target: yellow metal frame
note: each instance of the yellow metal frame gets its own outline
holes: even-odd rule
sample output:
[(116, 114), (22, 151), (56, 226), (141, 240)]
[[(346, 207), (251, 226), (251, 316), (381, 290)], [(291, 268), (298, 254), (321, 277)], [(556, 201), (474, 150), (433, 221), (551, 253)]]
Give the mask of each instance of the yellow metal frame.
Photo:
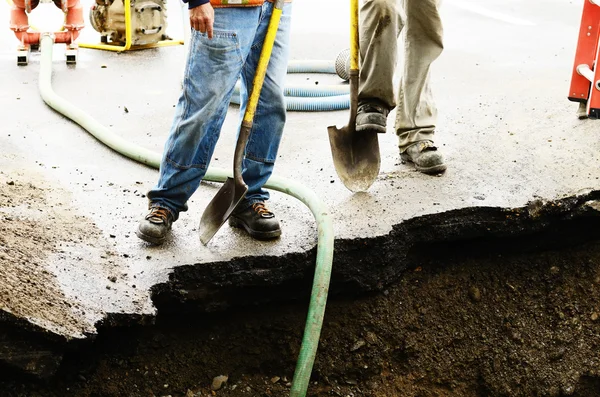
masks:
[(131, 21), (131, 5), (130, 0), (124, 0), (125, 23), (126, 31), (126, 42), (124, 46), (116, 45), (118, 44), (104, 44), (78, 43), (79, 47), (83, 48), (121, 52), (132, 50), (138, 50), (152, 48), (181, 45), (185, 44), (183, 40), (170, 40), (160, 41), (156, 43), (143, 45), (132, 45), (131, 32), (132, 34)]

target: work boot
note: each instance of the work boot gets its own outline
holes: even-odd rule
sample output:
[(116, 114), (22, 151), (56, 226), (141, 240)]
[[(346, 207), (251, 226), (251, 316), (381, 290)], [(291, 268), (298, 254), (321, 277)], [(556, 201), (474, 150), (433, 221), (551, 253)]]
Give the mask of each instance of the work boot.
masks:
[(252, 237), (259, 240), (264, 240), (275, 239), (281, 235), (281, 231), (279, 223), (274, 214), (267, 209), (264, 202), (258, 202), (241, 211), (234, 212), (229, 219), (230, 226), (245, 229), (249, 234)]
[(379, 133), (386, 133), (387, 117), (389, 113), (389, 109), (376, 101), (361, 101), (358, 106), (356, 121), (356, 131), (359, 132), (371, 131)]
[(170, 231), (173, 221), (173, 216), (169, 210), (159, 207), (151, 207), (149, 213), (140, 222), (136, 234), (139, 238), (147, 242), (157, 245), (162, 244), (165, 240), (169, 231)]
[(414, 163), (417, 170), (423, 173), (430, 174), (438, 174), (444, 172), (447, 168), (444, 163), (443, 156), (438, 151), (437, 147), (435, 147), (432, 141), (427, 140), (425, 141), (418, 142), (408, 147), (401, 155), (401, 160)]

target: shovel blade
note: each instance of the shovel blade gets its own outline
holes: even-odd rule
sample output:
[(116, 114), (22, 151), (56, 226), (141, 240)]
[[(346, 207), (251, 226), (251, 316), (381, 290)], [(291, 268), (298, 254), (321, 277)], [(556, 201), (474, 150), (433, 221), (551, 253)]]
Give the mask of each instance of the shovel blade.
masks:
[(352, 192), (367, 191), (376, 179), (379, 173), (381, 160), (380, 155), (378, 136), (377, 132), (358, 132), (346, 126), (340, 129), (334, 126), (329, 126), (328, 131), (333, 160), (336, 171), (343, 184)]
[(248, 188), (246, 185), (242, 185), (236, 184), (234, 178), (228, 178), (206, 208), (201, 218), (199, 228), (200, 240), (205, 246), (209, 242), (221, 227), (227, 220), (235, 209), (246, 195)]

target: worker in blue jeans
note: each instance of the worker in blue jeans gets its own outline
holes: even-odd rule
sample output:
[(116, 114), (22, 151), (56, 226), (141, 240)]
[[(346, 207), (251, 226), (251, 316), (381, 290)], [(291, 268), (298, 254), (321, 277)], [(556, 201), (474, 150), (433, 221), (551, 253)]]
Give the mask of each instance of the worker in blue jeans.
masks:
[[(242, 6), (225, 6), (229, 3), (242, 3), (238, 1), (212, 0), (190, 0), (189, 5), (192, 31), (182, 93), (178, 102), (173, 123), (163, 153), (158, 184), (148, 192), (149, 211), (140, 222), (136, 233), (141, 239), (154, 244), (164, 243), (174, 221), (178, 219), (180, 212), (188, 210), (187, 201), (199, 186), (207, 170), (226, 115), (236, 82), (241, 78), (241, 115), (244, 113), (273, 7), (272, 2), (257, 0), (244, 0)], [(249, 188), (246, 197), (230, 217), (230, 225), (244, 229), (255, 239), (270, 239), (280, 236), (281, 231), (277, 217), (265, 206), (270, 194), (262, 188), (272, 174), (286, 119), (284, 96), (283, 92), (288, 60), (291, 11), (292, 4), (286, 3), (284, 8), (243, 162), (243, 178)]]

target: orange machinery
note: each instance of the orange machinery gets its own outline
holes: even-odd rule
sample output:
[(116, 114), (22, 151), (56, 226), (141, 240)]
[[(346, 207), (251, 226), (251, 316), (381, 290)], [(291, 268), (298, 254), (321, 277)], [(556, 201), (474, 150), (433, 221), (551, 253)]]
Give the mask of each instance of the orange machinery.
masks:
[[(28, 14), (39, 5), (40, 0), (13, 0), (12, 4), (10, 22), (10, 27), (14, 32), (20, 43), (18, 48), (17, 63), (20, 65), (27, 65), (29, 54), (32, 46), (39, 46), (41, 32), (31, 30), (29, 25)], [(66, 58), (67, 63), (72, 64), (76, 63), (77, 55), (77, 45), (75, 41), (79, 35), (80, 31), (84, 26), (83, 11), (79, 0), (53, 0), (54, 4), (65, 13), (65, 22), (62, 30), (53, 33), (55, 43), (63, 43), (67, 45)]]

